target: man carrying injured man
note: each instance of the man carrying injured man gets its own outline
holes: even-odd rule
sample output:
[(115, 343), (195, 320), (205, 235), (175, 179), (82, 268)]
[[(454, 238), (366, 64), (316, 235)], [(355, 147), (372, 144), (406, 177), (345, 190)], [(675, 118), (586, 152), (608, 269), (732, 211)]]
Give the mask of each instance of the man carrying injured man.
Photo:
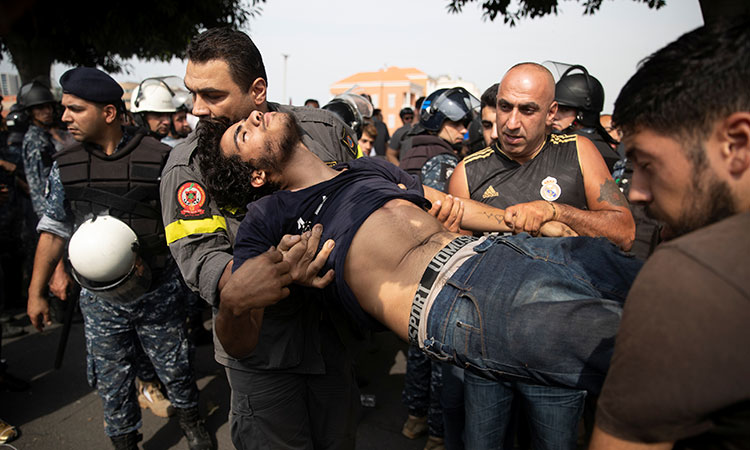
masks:
[[(357, 326), (383, 330), (382, 325), (417, 344), (431, 357), (452, 362), (491, 379), (511, 379), (534, 383), (583, 389), (598, 394), (606, 375), (625, 297), (641, 265), (605, 239), (581, 237), (534, 238), (526, 234), (477, 238), (447, 231), (428, 211), (431, 202), (445, 201), (445, 194), (426, 187), (393, 165), (376, 159), (361, 159), (329, 168), (303, 146), (292, 115), (254, 111), (248, 118), (227, 128), (229, 122), (218, 120), (202, 123), (199, 146), (206, 161), (214, 161), (215, 170), (205, 174), (209, 191), (221, 204), (253, 200), (236, 236), (232, 288), (223, 293), (215, 330), (224, 347), (245, 355), (252, 350), (263, 319), (263, 308), (300, 289), (327, 286), (326, 298), (339, 302)], [(503, 211), (462, 198), (461, 228), (477, 231), (511, 231), (504, 221)], [(558, 222), (548, 222), (540, 230), (545, 235), (572, 235), (572, 231)]]

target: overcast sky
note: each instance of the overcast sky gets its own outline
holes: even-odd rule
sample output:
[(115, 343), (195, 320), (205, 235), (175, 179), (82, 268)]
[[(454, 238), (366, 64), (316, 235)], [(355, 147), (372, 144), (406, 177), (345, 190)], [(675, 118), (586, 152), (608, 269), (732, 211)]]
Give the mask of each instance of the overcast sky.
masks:
[[(549, 60), (583, 65), (603, 83), (606, 94), (604, 112), (609, 112), (620, 88), (634, 72), (639, 61), (684, 33), (703, 24), (698, 0), (667, 0), (667, 5), (657, 11), (630, 0), (604, 0), (601, 10), (593, 16), (583, 16), (581, 3), (562, 0), (557, 16), (523, 21), (512, 29), (501, 21), (483, 21), (478, 2), (468, 4), (462, 14), (448, 14), (446, 7), (448, 0), (315, 0), (268, 0), (260, 16), (250, 20), (247, 30), (262, 53), (269, 78), (269, 100), (283, 102), (284, 90), (284, 54), (288, 54), (286, 73), (286, 95), (299, 105), (308, 97), (316, 98), (323, 104), (330, 99), (329, 86), (339, 80), (360, 71), (374, 71), (387, 66), (416, 67), (430, 76), (448, 75), (475, 83), (480, 92), (498, 80), (511, 65), (523, 61), (545, 62)], [(185, 63), (176, 59), (171, 63), (144, 63), (133, 59), (130, 73), (113, 74), (118, 81), (138, 81), (149, 76), (173, 75), (184, 76)], [(53, 78), (59, 77), (67, 67), (54, 65)], [(8, 71), (7, 57), (0, 66), (0, 71)]]

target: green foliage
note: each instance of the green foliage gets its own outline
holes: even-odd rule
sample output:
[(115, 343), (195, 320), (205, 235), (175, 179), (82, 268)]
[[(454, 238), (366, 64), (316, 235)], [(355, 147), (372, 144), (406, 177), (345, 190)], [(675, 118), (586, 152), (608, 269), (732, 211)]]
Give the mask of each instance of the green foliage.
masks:
[(23, 78), (39, 75), (54, 62), (72, 65), (99, 66), (110, 72), (122, 71), (124, 58), (138, 57), (143, 59), (168, 61), (173, 57), (183, 57), (189, 40), (204, 29), (219, 26), (240, 28), (263, 10), (258, 6), (266, 0), (132, 0), (124, 2), (114, 0), (81, 0), (71, 1), (49, 0), (0, 0), (0, 16), (4, 13), (12, 17), (9, 26), (7, 20), (0, 28), (0, 50), (11, 55)]
[[(519, 21), (526, 18), (532, 19), (551, 14), (557, 15), (558, 11), (559, 0), (516, 0), (518, 5), (516, 9), (511, 9), (510, 0), (483, 0), (481, 6), (483, 13), (483, 18), (494, 21), (498, 15), (502, 16), (504, 23), (512, 27)], [(604, 0), (583, 0), (583, 14), (593, 14), (600, 9)], [(451, 0), (447, 7), (450, 13), (458, 13), (462, 12), (464, 6), (468, 3), (472, 3), (477, 0)], [(649, 8), (658, 9), (666, 5), (666, 0), (633, 0), (633, 1), (647, 4)], [(579, 3), (582, 0), (573, 0)]]

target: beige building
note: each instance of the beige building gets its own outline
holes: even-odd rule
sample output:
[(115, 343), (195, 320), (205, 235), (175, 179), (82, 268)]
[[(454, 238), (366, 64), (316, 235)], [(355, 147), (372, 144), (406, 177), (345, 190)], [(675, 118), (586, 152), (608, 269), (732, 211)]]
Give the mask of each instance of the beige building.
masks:
[(402, 125), (398, 112), (404, 107), (409, 106), (414, 107), (417, 98), (425, 95), (431, 83), (430, 78), (423, 72), (415, 68), (388, 67), (374, 72), (360, 72), (336, 82), (330, 87), (330, 92), (334, 96), (345, 92), (350, 89), (357, 94), (367, 94), (371, 96), (374, 107), (382, 109), (383, 119), (391, 134)]

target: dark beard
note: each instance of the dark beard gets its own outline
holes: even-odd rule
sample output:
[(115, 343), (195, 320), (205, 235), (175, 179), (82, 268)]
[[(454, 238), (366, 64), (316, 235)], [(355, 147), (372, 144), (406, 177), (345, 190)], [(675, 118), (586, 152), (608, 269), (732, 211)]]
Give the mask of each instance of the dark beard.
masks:
[[(266, 179), (266, 183), (259, 188), (252, 187), (251, 181), (255, 170), (263, 170), (267, 175), (280, 173), (285, 165), (289, 160), (295, 148), (301, 141), (301, 132), (295, 120), (291, 117), (281, 116), (285, 119), (284, 129), (278, 140), (266, 142), (261, 156), (246, 162), (241, 160), (238, 154), (229, 158), (223, 157), (217, 143), (213, 146), (199, 146), (201, 157), (200, 166), (203, 173), (207, 189), (219, 206), (225, 208), (244, 208), (247, 204), (272, 193), (280, 189), (279, 184)], [(216, 136), (220, 136), (226, 126)]]
[(253, 165), (258, 169), (268, 173), (280, 173), (291, 157), (295, 148), (301, 141), (301, 133), (296, 123), (291, 116), (287, 115), (281, 116), (283, 131), (278, 141), (270, 141), (265, 143), (263, 155), (254, 160), (248, 162)]
[(694, 194), (685, 199), (691, 204), (683, 205), (683, 211), (676, 224), (669, 224), (673, 233), (671, 237), (675, 238), (715, 223), (733, 215), (737, 212), (729, 187), (726, 183), (717, 178), (705, 168), (696, 172), (693, 178), (691, 193)]

